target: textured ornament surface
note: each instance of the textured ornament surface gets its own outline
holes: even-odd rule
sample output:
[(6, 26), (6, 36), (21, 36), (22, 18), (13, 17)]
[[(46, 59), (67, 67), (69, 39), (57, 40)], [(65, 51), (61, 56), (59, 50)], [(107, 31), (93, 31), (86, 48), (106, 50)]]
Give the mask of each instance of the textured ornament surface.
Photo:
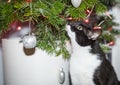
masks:
[(37, 39), (36, 41), (36, 36), (32, 35), (27, 35), (29, 36), (24, 36), (22, 42), (23, 40), (23, 46), (28, 49), (34, 48), (36, 45), (36, 43)]
[(78, 8), (80, 5), (82, 1), (83, 0), (71, 0), (71, 4), (72, 3), (74, 7)]

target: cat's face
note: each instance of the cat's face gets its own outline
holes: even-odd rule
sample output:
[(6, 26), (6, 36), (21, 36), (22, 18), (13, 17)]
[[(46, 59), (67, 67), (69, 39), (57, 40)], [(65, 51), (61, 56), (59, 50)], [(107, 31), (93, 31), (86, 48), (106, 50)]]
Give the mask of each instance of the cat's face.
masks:
[(68, 34), (68, 36), (69, 36), (71, 40), (75, 40), (78, 44), (82, 46), (86, 46), (90, 45), (99, 37), (101, 33), (101, 29), (97, 30), (99, 29), (95, 30), (92, 28), (86, 23), (82, 21), (78, 21), (76, 22), (72, 22), (66, 25), (66, 30)]

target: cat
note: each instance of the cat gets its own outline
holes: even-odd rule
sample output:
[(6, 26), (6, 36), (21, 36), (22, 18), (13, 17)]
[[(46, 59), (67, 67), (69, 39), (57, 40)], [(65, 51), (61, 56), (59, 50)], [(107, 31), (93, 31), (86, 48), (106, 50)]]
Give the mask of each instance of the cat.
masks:
[(119, 82), (116, 74), (113, 67), (109, 61), (106, 58), (105, 54), (101, 49), (99, 45), (98, 39), (102, 32), (102, 30), (101, 29), (97, 29), (95, 30), (86, 23), (84, 21), (80, 20), (81, 21), (69, 22), (66, 26), (66, 31), (71, 41), (72, 49), (72, 51), (70, 59), (70, 81), (71, 79), (70, 85), (120, 85), (120, 82)]

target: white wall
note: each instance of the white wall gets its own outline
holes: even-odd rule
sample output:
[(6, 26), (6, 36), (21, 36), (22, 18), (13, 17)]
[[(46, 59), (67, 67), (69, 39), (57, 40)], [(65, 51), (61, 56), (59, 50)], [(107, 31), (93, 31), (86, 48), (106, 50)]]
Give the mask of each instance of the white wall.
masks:
[(1, 46), (0, 49), (0, 85), (3, 85), (3, 75), (2, 62), (2, 57)]
[(117, 4), (117, 5), (113, 7), (110, 11), (111, 14), (113, 15), (114, 19), (113, 21), (119, 24), (118, 26), (114, 26), (115, 29), (119, 29), (120, 31), (120, 4)]
[[(120, 81), (120, 36), (116, 36), (116, 42), (114, 46), (113, 45), (112, 54), (112, 63), (114, 67), (116, 72), (119, 79)], [(114, 21), (118, 23), (119, 25), (113, 28), (120, 30), (120, 4), (116, 5), (116, 6), (112, 8), (111, 13), (113, 16), (114, 17)]]
[(120, 79), (120, 37), (118, 37), (116, 41), (116, 45), (113, 47), (112, 54), (112, 63), (114, 67), (117, 74), (119, 81)]
[(23, 44), (18, 42), (21, 40), (19, 39), (3, 39), (3, 45), (2, 43), (3, 49), (3, 54), (4, 72), (5, 76), (4, 77), (5, 81), (5, 85), (62, 85), (60, 84), (59, 83), (59, 75), (60, 69), (62, 66), (64, 73), (65, 71), (65, 81), (63, 85), (69, 85), (68, 74), (68, 61), (63, 59), (62, 56), (56, 57), (53, 55), (49, 55), (44, 51), (41, 50), (37, 48), (35, 49), (35, 53), (33, 55), (29, 56), (25, 55), (24, 51), (23, 50)]

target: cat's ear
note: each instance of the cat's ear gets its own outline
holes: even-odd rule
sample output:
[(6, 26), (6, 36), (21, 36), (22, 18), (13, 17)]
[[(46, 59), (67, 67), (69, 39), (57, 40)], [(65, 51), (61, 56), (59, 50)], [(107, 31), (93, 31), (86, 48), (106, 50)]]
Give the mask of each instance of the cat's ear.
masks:
[(99, 36), (101, 35), (102, 31), (101, 29), (96, 29), (94, 30), (84, 30), (84, 32), (88, 38), (89, 39), (95, 40), (98, 39)]

